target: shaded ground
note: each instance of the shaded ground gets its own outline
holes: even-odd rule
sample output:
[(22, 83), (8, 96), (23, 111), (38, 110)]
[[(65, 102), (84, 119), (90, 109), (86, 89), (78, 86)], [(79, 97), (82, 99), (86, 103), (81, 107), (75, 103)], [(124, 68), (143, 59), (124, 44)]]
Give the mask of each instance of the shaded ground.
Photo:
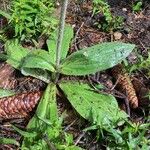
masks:
[[(104, 32), (96, 28), (94, 25), (95, 22), (100, 21), (103, 16), (99, 15), (92, 17), (92, 9), (90, 1), (80, 2), (77, 3), (73, 1), (69, 3), (68, 10), (68, 14), (66, 22), (71, 23), (74, 28), (75, 33), (75, 37), (72, 45), (70, 49), (70, 53), (97, 43), (101, 43), (106, 41), (110, 41), (114, 40), (133, 43), (137, 45), (137, 50), (139, 54), (146, 58), (148, 57), (148, 51), (150, 48), (150, 4), (148, 1), (144, 1), (142, 9), (139, 13), (132, 13), (132, 1), (116, 0), (109, 0), (109, 4), (114, 15), (124, 16), (124, 23), (122, 29), (111, 32)], [(75, 143), (84, 148), (88, 150), (94, 150), (105, 149), (104, 143), (96, 142), (96, 134), (92, 132), (88, 132), (86, 133), (81, 130), (88, 126), (86, 121), (79, 118), (76, 114), (72, 109), (70, 105), (66, 103), (65, 98), (63, 103), (58, 99), (59, 110), (62, 111), (67, 108), (68, 112), (68, 117), (66, 117), (64, 125), (65, 130), (74, 134), (75, 139)], [(148, 116), (149, 114), (148, 102), (146, 98), (143, 98), (148, 91), (150, 86), (149, 83), (150, 81), (148, 76), (144, 75), (144, 72), (138, 71), (132, 74), (134, 86), (138, 96), (140, 104), (139, 108), (135, 110), (130, 109), (131, 115), (131, 119), (136, 122), (143, 122), (145, 115)], [(42, 90), (45, 88), (45, 84), (35, 79), (23, 77), (19, 72), (15, 71), (11, 76), (17, 80), (17, 85), (14, 90), (22, 92), (25, 91), (38, 90)], [(21, 141), (21, 137), (10, 127), (9, 123), (17, 124), (17, 127), (24, 128), (32, 115), (27, 118), (23, 119), (19, 119), (8, 121), (6, 120), (0, 123), (0, 137), (11, 137), (15, 138), (19, 141)], [(110, 90), (115, 83), (113, 78), (110, 73), (110, 69), (109, 71), (98, 73), (91, 77), (91, 78), (106, 85)], [(133, 52), (128, 59), (131, 64), (135, 63), (137, 60), (137, 56), (135, 52)], [(0, 145), (0, 149), (16, 149), (16, 147), (8, 145)], [(0, 51), (4, 50), (3, 49), (3, 44), (4, 43), (0, 42)], [(5, 20), (0, 20), (0, 25), (2, 26)], [(126, 110), (125, 106), (121, 107)], [(58, 96), (62, 99), (62, 95)]]

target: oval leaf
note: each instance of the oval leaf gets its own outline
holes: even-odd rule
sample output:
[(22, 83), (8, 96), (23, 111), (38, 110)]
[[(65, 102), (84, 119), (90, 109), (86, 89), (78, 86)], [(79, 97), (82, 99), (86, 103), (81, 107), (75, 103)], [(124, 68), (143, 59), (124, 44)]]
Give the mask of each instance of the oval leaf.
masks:
[(23, 68), (39, 68), (44, 70), (48, 70), (53, 72), (55, 71), (54, 67), (50, 61), (49, 60), (50, 58), (48, 57), (50, 57), (48, 53), (49, 52), (47, 52), (44, 50), (37, 50), (33, 52), (28, 54), (22, 62), (23, 62), (21, 66)]
[(26, 75), (27, 76), (29, 75), (44, 81), (45, 82), (49, 83), (50, 79), (50, 75), (48, 71), (54, 72), (55, 71), (54, 67), (50, 61), (49, 58), (50, 60), (49, 56), (50, 57), (48, 52), (43, 50), (36, 50), (34, 51), (33, 51), (26, 56), (22, 62), (21, 69), (22, 74)]
[(134, 49), (135, 45), (131, 44), (127, 44), (119, 42), (107, 42), (109, 43), (104, 43), (100, 44), (87, 48), (86, 48), (74, 53), (68, 57), (67, 58), (61, 65), (60, 68), (60, 73), (68, 75), (83, 75), (92, 74), (112, 67), (119, 63), (125, 58), (129, 55), (130, 52)]
[(21, 60), (30, 52), (28, 49), (23, 47), (19, 44), (17, 39), (13, 40), (11, 40), (6, 42), (5, 46), (5, 50), (6, 50), (8, 56), (6, 57), (8, 57), (7, 62), (13, 66), (14, 68), (19, 69)]
[(103, 125), (114, 124), (121, 119), (125, 119), (127, 116), (126, 114), (119, 109), (116, 99), (111, 95), (102, 94), (96, 93), (86, 84), (75, 82), (64, 82), (59, 85), (62, 90), (63, 90), (71, 104), (82, 117), (91, 121), (95, 124)]
[(23, 67), (25, 68), (21, 68), (21, 73), (26, 76), (31, 76), (41, 80), (47, 83), (51, 82), (50, 81), (50, 75), (46, 70), (31, 68), (32, 69), (25, 67), (27, 68)]

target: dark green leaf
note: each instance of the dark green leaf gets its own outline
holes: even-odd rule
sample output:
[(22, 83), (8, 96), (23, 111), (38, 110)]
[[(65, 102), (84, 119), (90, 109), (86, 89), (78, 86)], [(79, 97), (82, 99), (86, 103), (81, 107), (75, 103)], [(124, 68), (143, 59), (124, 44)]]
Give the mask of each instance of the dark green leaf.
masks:
[(121, 120), (126, 118), (127, 116), (124, 112), (119, 109), (116, 99), (113, 96), (104, 94), (100, 94), (96, 93), (86, 84), (75, 82), (65, 82), (60, 84), (60, 88), (63, 90), (71, 104), (82, 117), (91, 121), (92, 121), (93, 124), (97, 124), (101, 126), (102, 127), (107, 125), (110, 124), (114, 125), (117, 121)]
[(5, 45), (5, 49), (7, 53), (8, 57), (7, 62), (13, 66), (14, 68), (19, 69), (21, 61), (30, 51), (26, 48), (22, 47), (18, 42), (18, 40), (15, 40), (11, 41), (7, 41)]
[(0, 60), (5, 61), (9, 58), (8, 57), (6, 54), (0, 54)]
[[(66, 58), (69, 48), (71, 39), (73, 38), (73, 30), (71, 26), (70, 25), (66, 25), (64, 30), (64, 34), (62, 43), (61, 56), (61, 60)], [(49, 40), (47, 40), (47, 43), (51, 59), (52, 59), (52, 63), (55, 64), (56, 60), (56, 52), (57, 42), (58, 34), (58, 30), (54, 32), (54, 35), (53, 33)]]
[(71, 75), (85, 75), (95, 73), (112, 67), (119, 63), (125, 58), (129, 55), (130, 52), (134, 49), (135, 45), (131, 44), (127, 44), (119, 42), (111, 42), (109, 43), (104, 43), (100, 44), (87, 48), (86, 48), (74, 53), (68, 57), (67, 58), (61, 65), (60, 67), (60, 71), (62, 74)]

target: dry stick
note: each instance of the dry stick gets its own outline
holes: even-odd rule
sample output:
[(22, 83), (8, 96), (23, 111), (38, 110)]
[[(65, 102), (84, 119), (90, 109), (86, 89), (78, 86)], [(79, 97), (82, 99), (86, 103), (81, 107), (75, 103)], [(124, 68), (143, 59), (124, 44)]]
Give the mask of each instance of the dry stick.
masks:
[(86, 133), (86, 131), (83, 131), (76, 140), (74, 144), (75, 145), (77, 145), (80, 141), (82, 138), (82, 136), (83, 138)]

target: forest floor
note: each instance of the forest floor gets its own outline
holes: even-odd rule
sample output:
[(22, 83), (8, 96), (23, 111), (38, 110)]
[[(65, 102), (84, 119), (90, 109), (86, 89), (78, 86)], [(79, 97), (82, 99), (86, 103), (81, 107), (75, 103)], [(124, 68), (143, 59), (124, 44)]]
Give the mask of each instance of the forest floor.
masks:
[[(124, 19), (122, 27), (119, 29), (108, 31), (103, 31), (96, 26), (96, 23), (100, 23), (103, 22), (104, 17), (101, 13), (94, 16), (93, 17), (92, 12), (91, 1), (87, 1), (79, 2), (71, 1), (68, 6), (66, 22), (72, 25), (74, 28), (75, 37), (71, 46), (69, 53), (80, 50), (82, 48), (97, 44), (98, 43), (114, 41), (120, 41), (128, 43), (132, 43), (136, 45), (136, 51), (132, 52), (127, 59), (128, 61), (128, 66), (134, 66), (139, 60), (139, 54), (144, 60), (149, 57), (150, 45), (150, 1), (143, 1), (142, 7), (141, 11), (137, 12), (133, 12), (133, 1), (127, 0), (108, 0), (108, 4), (110, 5), (111, 11), (114, 16), (122, 16)], [(149, 97), (145, 97), (149, 94), (150, 84), (150, 78), (149, 74), (150, 72), (149, 68), (147, 69), (137, 69), (130, 73), (129, 74), (139, 102), (139, 108), (133, 109), (128, 106), (126, 106), (124, 100), (121, 98), (117, 98), (118, 102), (120, 105), (121, 109), (125, 110), (130, 116), (130, 118), (133, 122), (144, 123), (146, 118), (150, 115), (149, 107), (150, 103)], [(88, 126), (87, 122), (79, 117), (68, 103), (62, 103), (59, 99), (62, 99), (61, 95), (59, 95), (58, 104), (61, 112), (67, 109), (68, 115), (64, 123), (64, 127), (69, 133), (73, 133), (76, 144), (88, 150), (94, 150), (105, 149), (105, 146), (100, 142), (96, 140), (96, 132), (82, 132), (83, 129)], [(44, 90), (46, 86), (43, 82), (38, 80), (31, 77), (25, 77), (15, 70), (8, 66), (1, 60), (0, 67), (0, 83), (2, 88), (4, 79), (8, 79), (7, 84), (9, 86), (13, 84), (12, 81), (17, 82), (17, 86), (15, 86), (15, 91), (23, 92), (27, 92), (37, 90)], [(22, 141), (22, 137), (15, 131), (10, 127), (10, 123), (12, 123), (18, 127), (25, 128), (30, 119), (33, 115), (34, 111), (26, 118), (7, 120), (0, 121), (0, 137), (10, 137), (15, 139), (20, 142)], [(115, 80), (111, 73), (111, 69), (101, 72), (95, 74), (97, 75), (90, 76), (90, 78), (106, 85), (110, 91), (113, 86), (117, 91), (121, 92), (117, 86), (114, 87), (116, 81)], [(0, 150), (18, 149), (16, 146), (10, 145), (0, 145)], [(0, 40), (0, 52), (2, 53), (4, 50), (4, 43)], [(1, 19), (0, 21), (0, 29), (4, 25)], [(129, 70), (132, 67), (128, 67)]]

